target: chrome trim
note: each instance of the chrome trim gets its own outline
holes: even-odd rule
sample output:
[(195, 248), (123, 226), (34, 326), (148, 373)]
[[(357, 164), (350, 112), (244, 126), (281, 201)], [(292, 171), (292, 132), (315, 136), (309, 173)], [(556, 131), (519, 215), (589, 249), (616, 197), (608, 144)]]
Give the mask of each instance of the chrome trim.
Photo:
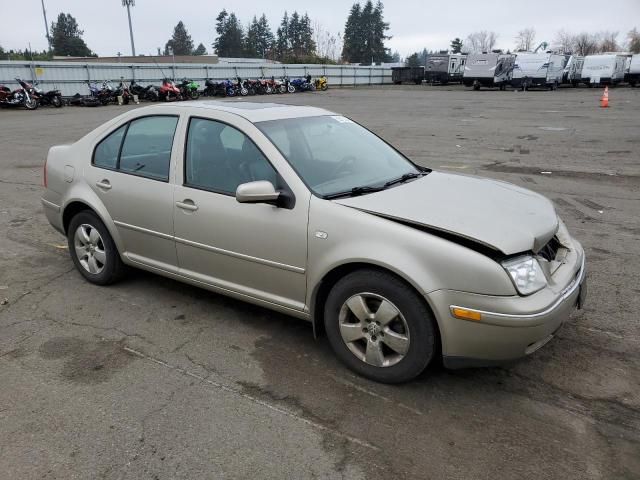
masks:
[(43, 205), (44, 206), (48, 207), (56, 211), (56, 212), (60, 212), (61, 207), (58, 205), (43, 198), (41, 198), (41, 202)]
[(179, 237), (175, 237), (175, 241), (182, 244), (225, 255), (240, 259), (273, 267), (301, 274), (305, 274), (305, 268), (298, 267), (252, 256), (219, 248), (185, 239)]
[(174, 240), (174, 236), (152, 230), (137, 226), (136, 226), (119, 221), (114, 220), (114, 224), (120, 227), (158, 237), (163, 239), (170, 240)]
[[(583, 281), (585, 274), (585, 256), (583, 252), (581, 266), (573, 280), (569, 284), (562, 292), (557, 301), (543, 311), (531, 314), (509, 314), (486, 311), (455, 305), (450, 305), (450, 311), (453, 316), (453, 309), (457, 308), (479, 313), (483, 315), (491, 316), (500, 318), (515, 319), (535, 319), (546, 316), (552, 312), (569, 297), (573, 294)], [(482, 321), (475, 323), (483, 323), (483, 319)]]

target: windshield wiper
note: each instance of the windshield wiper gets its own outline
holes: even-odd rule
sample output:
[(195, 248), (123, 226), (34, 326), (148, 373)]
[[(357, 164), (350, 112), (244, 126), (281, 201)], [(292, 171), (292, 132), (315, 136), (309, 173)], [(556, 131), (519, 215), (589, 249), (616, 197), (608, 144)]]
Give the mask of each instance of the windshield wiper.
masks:
[(410, 172), (412, 173), (407, 173), (402, 175), (402, 176), (395, 179), (389, 181), (384, 184), (384, 188), (389, 187), (396, 184), (405, 182), (409, 180), (417, 178), (426, 174), (425, 172), (418, 172), (420, 173)]
[(348, 196), (356, 196), (364, 194), (369, 193), (377, 192), (385, 189), (387, 186), (358, 186), (346, 191), (338, 192), (326, 195), (322, 198), (331, 199)]

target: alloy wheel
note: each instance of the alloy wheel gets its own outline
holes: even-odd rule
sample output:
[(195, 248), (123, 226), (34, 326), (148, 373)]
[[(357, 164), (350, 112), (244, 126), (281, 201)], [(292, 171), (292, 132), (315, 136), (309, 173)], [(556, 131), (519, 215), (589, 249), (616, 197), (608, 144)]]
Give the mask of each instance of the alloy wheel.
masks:
[(74, 237), (74, 244), (75, 252), (79, 262), (86, 271), (95, 275), (99, 274), (104, 270), (106, 263), (106, 254), (103, 240), (97, 229), (91, 225), (87, 224), (81, 224), (76, 230)]
[(365, 363), (378, 367), (388, 367), (396, 364), (402, 360), (409, 351), (410, 340), (408, 324), (400, 311), (392, 302), (380, 295), (369, 293), (359, 293), (348, 298), (342, 305), (339, 315), (339, 329), (342, 339), (352, 354)]

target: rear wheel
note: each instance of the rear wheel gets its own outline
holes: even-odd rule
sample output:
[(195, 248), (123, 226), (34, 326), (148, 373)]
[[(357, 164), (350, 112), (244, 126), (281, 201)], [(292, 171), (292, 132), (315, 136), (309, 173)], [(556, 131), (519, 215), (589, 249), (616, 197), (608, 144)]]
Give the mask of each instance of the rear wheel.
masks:
[(99, 285), (108, 285), (120, 279), (124, 271), (124, 266), (114, 242), (105, 225), (96, 214), (89, 210), (85, 210), (75, 215), (72, 219), (68, 229), (67, 236), (69, 251), (76, 268), (87, 281)]
[(418, 294), (394, 276), (375, 270), (361, 270), (350, 274), (339, 281), (330, 292), (325, 305), (325, 326), (329, 341), (338, 358), (351, 369), (363, 376), (384, 383), (398, 383), (410, 380), (420, 374), (430, 362), (435, 352), (435, 331), (433, 315)]

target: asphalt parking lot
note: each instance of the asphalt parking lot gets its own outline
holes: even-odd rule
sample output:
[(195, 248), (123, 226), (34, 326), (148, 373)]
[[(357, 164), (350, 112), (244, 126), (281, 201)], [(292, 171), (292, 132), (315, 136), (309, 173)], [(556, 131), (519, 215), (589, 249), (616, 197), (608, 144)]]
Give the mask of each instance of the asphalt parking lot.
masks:
[(73, 141), (129, 107), (0, 110), (0, 301), (0, 477), (10, 479), (83, 479), (266, 478), (286, 479), (435, 478), (619, 479), (640, 477), (640, 89), (612, 88), (609, 109), (598, 108), (599, 89), (518, 92), (472, 91), (457, 87), (403, 87), (332, 89), (325, 93), (260, 97), (256, 100), (323, 106), (352, 117), (386, 138), (419, 163), (433, 168), (500, 178), (551, 197), (570, 230), (587, 249), (589, 292), (586, 308), (574, 314), (553, 341), (527, 359), (511, 367), (449, 371), (434, 366), (415, 382), (398, 386), (379, 385), (353, 375), (335, 360), (325, 337), (314, 341), (310, 324), (147, 273), (133, 271), (125, 281), (105, 289), (88, 284), (74, 269), (63, 238), (46, 223), (40, 203), (43, 161), (50, 145)]

